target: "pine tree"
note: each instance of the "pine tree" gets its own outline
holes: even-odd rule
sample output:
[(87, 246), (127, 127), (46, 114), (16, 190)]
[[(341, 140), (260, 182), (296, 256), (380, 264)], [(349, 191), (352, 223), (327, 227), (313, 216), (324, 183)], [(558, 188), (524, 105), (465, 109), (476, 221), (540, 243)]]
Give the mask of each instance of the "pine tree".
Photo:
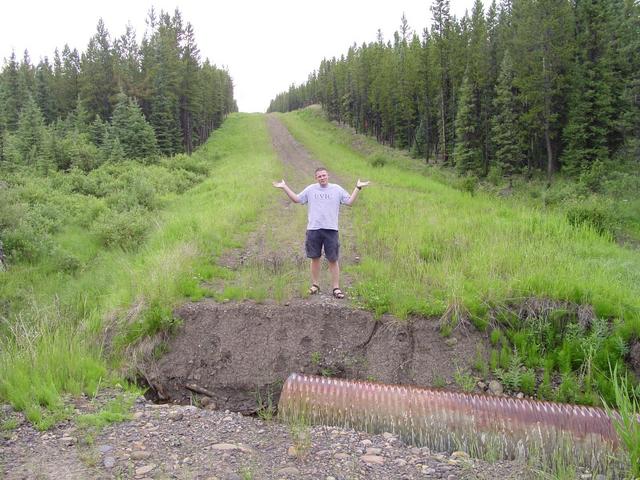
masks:
[(97, 32), (90, 40), (86, 51), (82, 56), (80, 82), (80, 95), (85, 107), (91, 116), (99, 115), (103, 118), (111, 118), (117, 87), (114, 71), (114, 57), (110, 43), (109, 34), (101, 18), (97, 26)]
[(157, 153), (157, 144), (153, 129), (146, 121), (138, 105), (132, 100), (128, 98), (124, 94), (120, 94), (114, 112), (109, 131), (109, 136), (117, 139), (126, 158), (139, 159), (150, 158)]
[(2, 105), (7, 129), (12, 132), (18, 128), (18, 123), (20, 112), (26, 103), (27, 99), (27, 91), (19, 72), (19, 66), (16, 60), (15, 54), (13, 51), (7, 64), (6, 63), (2, 73), (2, 89), (0, 92), (3, 96), (0, 98)]
[(45, 130), (44, 119), (41, 112), (33, 98), (29, 95), (23, 109), (21, 110), (18, 123), (18, 128), (16, 133), (18, 142), (18, 150), (24, 163), (28, 165), (36, 165), (43, 151), (45, 136)]
[(511, 175), (520, 172), (524, 163), (524, 157), (522, 143), (522, 134), (519, 127), (518, 114), (519, 110), (518, 93), (514, 85), (514, 73), (512, 60), (508, 49), (504, 54), (497, 85), (497, 95), (494, 101), (495, 113), (492, 119), (491, 137), (494, 144), (496, 165), (507, 175)]
[(456, 118), (456, 135), (454, 153), (454, 160), (458, 171), (463, 174), (470, 173), (477, 175), (482, 173), (483, 167), (482, 146), (479, 141), (478, 107), (469, 76), (465, 76), (459, 93), (458, 110)]

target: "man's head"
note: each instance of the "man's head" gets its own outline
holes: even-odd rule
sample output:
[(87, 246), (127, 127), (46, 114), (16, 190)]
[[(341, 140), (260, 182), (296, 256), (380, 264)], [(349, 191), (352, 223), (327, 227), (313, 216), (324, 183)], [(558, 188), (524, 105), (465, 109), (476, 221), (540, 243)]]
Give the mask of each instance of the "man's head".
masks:
[(327, 170), (323, 167), (318, 167), (315, 171), (315, 178), (318, 183), (323, 187), (328, 185), (328, 181), (329, 177)]

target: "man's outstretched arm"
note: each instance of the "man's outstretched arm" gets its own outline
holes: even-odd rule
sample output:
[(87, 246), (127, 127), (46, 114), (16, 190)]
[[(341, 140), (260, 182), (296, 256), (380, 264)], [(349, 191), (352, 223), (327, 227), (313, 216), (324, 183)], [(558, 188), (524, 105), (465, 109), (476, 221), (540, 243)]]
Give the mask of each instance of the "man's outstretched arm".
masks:
[(272, 183), (274, 187), (282, 189), (287, 195), (294, 203), (300, 203), (300, 200), (297, 194), (290, 189), (286, 184), (284, 180), (282, 180), (279, 182), (274, 181), (273, 183)]
[(362, 188), (368, 186), (370, 183), (370, 181), (362, 181), (358, 178), (356, 186), (350, 196), (350, 199), (347, 205), (353, 205), (358, 195), (358, 194)]

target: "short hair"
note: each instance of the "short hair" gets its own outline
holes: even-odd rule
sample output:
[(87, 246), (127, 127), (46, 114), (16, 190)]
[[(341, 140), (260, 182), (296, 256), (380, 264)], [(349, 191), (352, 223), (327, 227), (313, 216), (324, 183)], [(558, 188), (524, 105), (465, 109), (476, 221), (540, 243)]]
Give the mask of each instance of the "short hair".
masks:
[(329, 171), (324, 167), (319, 167), (315, 169), (314, 175), (318, 173), (320, 171)]

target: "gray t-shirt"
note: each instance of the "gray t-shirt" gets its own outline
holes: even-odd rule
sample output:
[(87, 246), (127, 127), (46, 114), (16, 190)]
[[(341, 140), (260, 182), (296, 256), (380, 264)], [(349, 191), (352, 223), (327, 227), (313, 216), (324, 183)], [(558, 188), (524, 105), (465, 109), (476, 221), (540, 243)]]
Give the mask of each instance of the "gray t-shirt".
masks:
[(325, 229), (338, 230), (338, 220), (340, 204), (344, 204), (348, 202), (350, 198), (348, 192), (338, 185), (329, 183), (325, 188), (316, 183), (308, 186), (298, 196), (301, 204), (308, 204), (308, 224), (307, 229), (312, 230)]

